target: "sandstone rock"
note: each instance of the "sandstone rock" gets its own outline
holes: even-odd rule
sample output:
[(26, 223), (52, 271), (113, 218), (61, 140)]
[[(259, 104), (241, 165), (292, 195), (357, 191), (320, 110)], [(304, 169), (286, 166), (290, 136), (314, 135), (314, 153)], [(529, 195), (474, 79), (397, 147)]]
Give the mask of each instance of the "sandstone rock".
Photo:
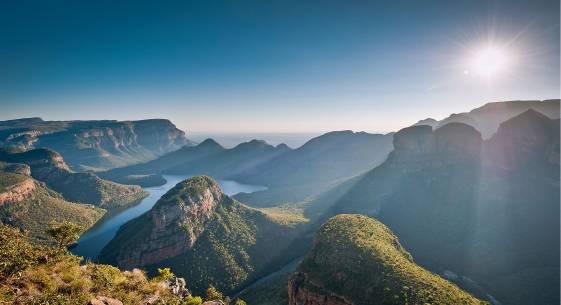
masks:
[(186, 297), (191, 295), (191, 294), (187, 288), (185, 279), (183, 278), (175, 277), (175, 276), (170, 279), (166, 281), (166, 285), (170, 290), (172, 294), (182, 297)]
[(89, 305), (122, 305), (124, 304), (120, 301), (116, 299), (110, 298), (103, 296), (97, 296), (97, 297), (91, 300), (90, 299)]
[(213, 300), (211, 301), (205, 301), (205, 302), (201, 304), (204, 305), (225, 305), (225, 303), (223, 301), (219, 300)]
[(482, 141), (481, 134), (474, 127), (461, 123), (449, 123), (439, 128), (434, 131), (435, 143), (435, 150), (440, 153), (457, 153), (464, 154), (477, 155), (481, 152)]
[(418, 126), (413, 126), (402, 129), (395, 134), (393, 138), (394, 148), (396, 152), (401, 153), (428, 153), (432, 152), (434, 147), (432, 127), (427, 125), (420, 125)]
[(29, 178), (20, 183), (14, 185), (9, 188), (4, 192), (0, 193), (0, 205), (9, 203), (18, 202), (23, 200), (30, 196), (32, 192), (36, 187), (36, 185), (33, 179)]
[(321, 294), (317, 289), (311, 290), (305, 287), (304, 283), (306, 283), (308, 287), (313, 284), (306, 282), (308, 280), (304, 272), (295, 272), (289, 276), (288, 285), (288, 299), (289, 297), (288, 305), (352, 305), (352, 302), (334, 294), (330, 293)]

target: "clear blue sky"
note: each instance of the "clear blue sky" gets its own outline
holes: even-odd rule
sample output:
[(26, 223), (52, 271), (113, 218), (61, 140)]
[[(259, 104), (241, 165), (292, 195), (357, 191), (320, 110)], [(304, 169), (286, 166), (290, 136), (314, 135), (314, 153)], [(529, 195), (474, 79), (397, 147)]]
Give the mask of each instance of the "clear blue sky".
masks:
[[(442, 118), (453, 112), (465, 111), (493, 100), (559, 98), (560, 35), (559, 18), (559, 1), (494, 1), (486, 0), (440, 1), (212, 1), (3, 1), (0, 5), (0, 119), (35, 116), (58, 120), (81, 119), (137, 119), (157, 117), (168, 118), (187, 131), (210, 132), (310, 132), (347, 129), (370, 131), (392, 131), (427, 117)], [(467, 62), (472, 62), (473, 53), (490, 43), (508, 54), (509, 62), (491, 80), (470, 73)]]

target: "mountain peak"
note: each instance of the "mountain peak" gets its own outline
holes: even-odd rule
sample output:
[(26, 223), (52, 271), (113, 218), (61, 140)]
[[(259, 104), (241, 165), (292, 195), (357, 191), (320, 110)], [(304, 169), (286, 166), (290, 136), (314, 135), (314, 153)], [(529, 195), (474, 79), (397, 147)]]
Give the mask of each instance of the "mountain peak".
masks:
[(234, 147), (233, 150), (246, 149), (250, 149), (261, 148), (259, 149), (273, 148), (273, 146), (269, 144), (265, 141), (263, 140), (253, 139), (249, 141), (241, 143)]
[(218, 183), (209, 176), (197, 176), (181, 181), (163, 196), (161, 198), (156, 205), (157, 206), (170, 204), (199, 205), (203, 205), (207, 204), (211, 201), (209, 200), (220, 201), (224, 195)]
[(197, 145), (197, 147), (201, 147), (208, 148), (210, 147), (223, 148), (220, 144), (213, 139), (211, 138), (207, 138), (202, 142)]

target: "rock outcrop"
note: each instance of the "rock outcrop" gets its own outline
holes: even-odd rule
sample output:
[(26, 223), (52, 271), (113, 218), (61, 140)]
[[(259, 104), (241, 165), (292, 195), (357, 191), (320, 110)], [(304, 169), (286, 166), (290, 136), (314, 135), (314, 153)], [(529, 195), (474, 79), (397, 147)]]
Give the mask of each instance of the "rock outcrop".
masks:
[(331, 292), (319, 292), (322, 290), (315, 286), (314, 288), (310, 288), (310, 283), (306, 276), (306, 274), (301, 272), (295, 272), (288, 277), (288, 291), (289, 305), (354, 305), (354, 303), (342, 297), (336, 295)]
[(530, 109), (540, 113), (551, 119), (560, 119), (560, 99), (553, 100), (517, 101), (494, 102), (486, 104), (483, 106), (464, 113), (453, 114), (446, 118), (440, 121), (428, 120), (423, 120), (414, 125), (429, 125), (438, 128), (450, 123), (461, 123), (469, 125), (477, 129), (482, 135), (483, 139), (490, 139), (499, 127), (501, 123), (519, 115)]
[(31, 176), (31, 169), (28, 165), (19, 163), (10, 163), (0, 162), (0, 171), (19, 174), (29, 176)]
[(232, 292), (254, 279), (277, 260), (283, 261), (279, 254), (271, 255), (286, 250), (297, 235), (295, 228), (275, 221), (263, 212), (247, 207), (224, 194), (217, 183), (207, 176), (199, 176), (182, 181), (164, 195), (150, 211), (122, 226), (115, 237), (102, 251), (99, 257), (100, 261), (113, 264), (125, 269), (141, 267), (151, 270), (163, 267), (169, 267), (179, 276), (189, 279), (189, 284), (195, 294), (200, 294), (211, 284), (224, 293)]
[(211, 218), (216, 207), (221, 203), (231, 204), (232, 200), (222, 193), (218, 184), (208, 177), (200, 177), (196, 179), (190, 179), (178, 184), (161, 198), (148, 215), (151, 230), (148, 235), (143, 238), (142, 248), (137, 251), (131, 251), (129, 256), (121, 257), (118, 261), (118, 265), (126, 269), (138, 266), (147, 266), (178, 255), (192, 248), (208, 222)]
[(127, 205), (136, 201), (148, 195), (140, 186), (124, 185), (104, 180), (92, 173), (76, 173), (71, 171), (60, 154), (54, 151), (47, 149), (35, 149), (29, 151), (18, 153), (11, 153), (4, 151), (0, 151), (0, 161), (15, 163), (22, 163), (29, 167), (31, 176), (36, 179), (46, 183), (48, 187), (62, 194), (67, 200), (72, 201), (91, 204), (106, 208), (112, 208)]
[(394, 136), (394, 150), (391, 154), (389, 160), (395, 163), (427, 161), (431, 161), (438, 160), (443, 162), (463, 159), (468, 158), (477, 158), (481, 152), (482, 142), (481, 134), (474, 127), (461, 123), (450, 123), (433, 130), (431, 126), (423, 125), (413, 126), (405, 128), (397, 132)]
[(36, 186), (34, 181), (30, 178), (22, 180), (23, 181), (7, 187), (0, 193), (0, 206), (5, 204), (14, 203), (18, 202), (30, 197), (32, 192)]
[(67, 201), (58, 194), (47, 188), (45, 184), (25, 175), (0, 171), (0, 223), (10, 225), (27, 231), (30, 237), (38, 241), (45, 243), (49, 242), (44, 230), (53, 222), (69, 221), (79, 225), (84, 231), (88, 228), (103, 216), (104, 211), (91, 205), (79, 204)]

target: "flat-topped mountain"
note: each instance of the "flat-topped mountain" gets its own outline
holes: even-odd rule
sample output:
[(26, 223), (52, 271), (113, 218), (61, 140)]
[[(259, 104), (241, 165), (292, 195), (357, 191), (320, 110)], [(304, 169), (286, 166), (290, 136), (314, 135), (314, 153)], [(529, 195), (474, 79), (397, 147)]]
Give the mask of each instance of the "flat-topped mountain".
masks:
[(358, 215), (346, 215), (342, 214), (332, 218), (323, 225), (316, 234), (313, 247), (299, 266), (298, 271), (290, 276), (288, 285), (289, 305), (363, 305), (378, 304), (382, 305), (401, 304), (423, 305), (428, 304), (485, 304), (453, 284), (415, 264), (411, 256), (401, 245), (397, 237), (383, 224), (369, 217)]
[(24, 164), (29, 167), (31, 176), (36, 179), (45, 183), (50, 188), (62, 194), (68, 200), (78, 202), (92, 204), (104, 208), (111, 208), (125, 206), (138, 200), (147, 195), (139, 186), (128, 185), (124, 185), (101, 179), (92, 173), (76, 173), (71, 171), (60, 154), (48, 149), (35, 149), (19, 153), (11, 153), (6, 151), (0, 150), (0, 161), (16, 164)]
[(0, 223), (10, 225), (28, 231), (30, 237), (37, 241), (46, 242), (47, 238), (44, 230), (53, 222), (69, 221), (80, 225), (84, 231), (95, 223), (104, 213), (104, 211), (93, 206), (75, 203), (66, 201), (63, 197), (49, 189), (42, 183), (29, 176), (21, 174), (6, 172), (0, 169)]
[(185, 145), (194, 144), (186, 138), (184, 132), (176, 128), (169, 120), (157, 119), (134, 121), (115, 121), (111, 120), (97, 121), (43, 121), (40, 117), (14, 120), (0, 121), (0, 146), (9, 147), (15, 147), (26, 150), (43, 147), (52, 149), (62, 154), (70, 166), (77, 170), (97, 170), (123, 166), (148, 161), (166, 153), (180, 148)]
[(560, 99), (552, 99), (554, 100), (534, 101), (515, 101), (493, 102), (464, 113), (453, 114), (439, 122), (433, 119), (427, 119), (419, 121), (414, 125), (428, 125), (432, 127), (437, 128), (453, 122), (462, 123), (475, 127), (482, 135), (484, 139), (490, 138), (497, 130), (500, 124), (530, 109), (540, 113), (551, 119), (556, 119), (560, 118)]
[[(403, 129), (394, 135), (394, 150), (386, 162), (361, 177), (338, 198), (331, 213), (358, 213), (374, 215), (395, 232), (403, 243), (421, 265), (441, 274), (452, 274), (461, 286), (483, 296), (490, 295), (505, 304), (557, 304), (559, 300), (559, 122), (535, 111), (529, 110), (501, 124), (497, 133), (485, 142), (474, 128), (460, 123), (450, 123), (433, 131), (429, 126), (416, 126)], [(510, 282), (507, 286), (498, 283)]]
[(162, 197), (150, 211), (122, 226), (115, 237), (103, 250), (100, 256), (102, 262), (111, 263), (123, 268), (142, 267), (151, 270), (157, 267), (171, 267), (177, 275), (186, 277), (194, 291), (203, 291), (211, 284), (227, 293), (232, 292), (260, 276), (273, 267), (274, 263), (293, 240), (296, 235), (295, 228), (278, 223), (261, 211), (247, 207), (224, 194), (216, 182), (207, 176), (198, 176), (179, 183)]

